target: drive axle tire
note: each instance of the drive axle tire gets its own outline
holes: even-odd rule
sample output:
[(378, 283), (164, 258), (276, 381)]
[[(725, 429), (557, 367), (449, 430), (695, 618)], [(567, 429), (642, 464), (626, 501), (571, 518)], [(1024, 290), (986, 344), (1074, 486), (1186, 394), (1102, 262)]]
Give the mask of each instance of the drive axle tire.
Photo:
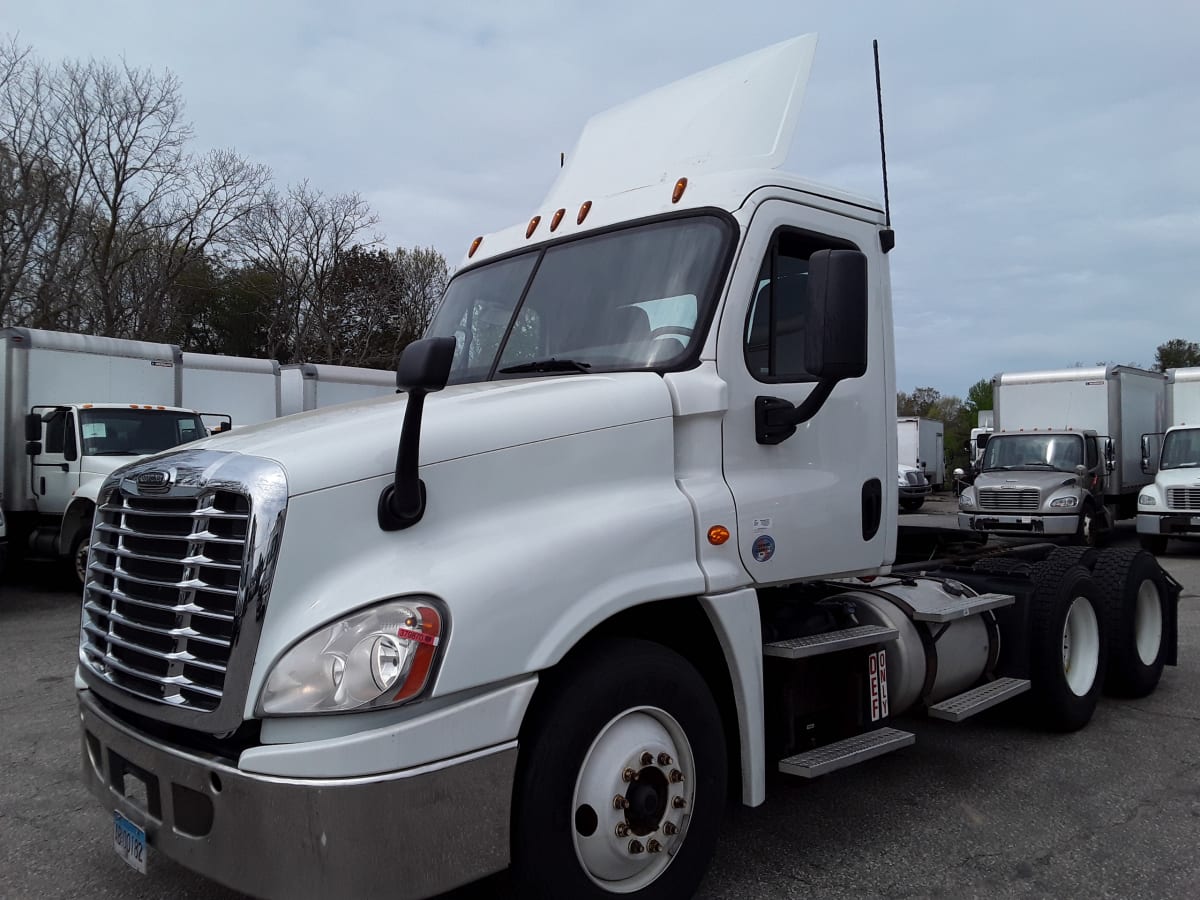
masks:
[(705, 680), (687, 660), (673, 651), (648, 641), (612, 639), (592, 646), (544, 680), (521, 735), (512, 820), (512, 868), (518, 896), (548, 900), (595, 900), (617, 896), (649, 900), (671, 900), (694, 895), (713, 852), (726, 800), (726, 750), (721, 716)]
[(1167, 550), (1168, 537), (1164, 535), (1143, 534), (1139, 534), (1138, 539), (1142, 549), (1156, 556), (1165, 555)]
[(1164, 573), (1151, 554), (1129, 547), (1105, 552), (1096, 564), (1094, 575), (1103, 593), (1108, 633), (1108, 658), (1105, 687), (1109, 692), (1128, 697), (1142, 697), (1154, 692), (1162, 675), (1168, 648), (1169, 599), (1170, 594)]
[(1102, 591), (1085, 568), (1067, 561), (1053, 562), (1048, 560), (1033, 569), (1034, 593), (1031, 604), (1031, 696), (1040, 724), (1053, 731), (1074, 731), (1084, 727), (1092, 717), (1103, 687), (1107, 652), (1105, 637), (1106, 618)]

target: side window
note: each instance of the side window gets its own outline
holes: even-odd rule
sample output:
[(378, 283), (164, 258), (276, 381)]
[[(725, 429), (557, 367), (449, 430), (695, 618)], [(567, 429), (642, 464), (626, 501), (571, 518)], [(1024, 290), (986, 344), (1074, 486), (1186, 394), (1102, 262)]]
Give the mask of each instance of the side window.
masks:
[(67, 410), (55, 410), (46, 421), (45, 432), (45, 444), (44, 453), (64, 454), (67, 417)]
[(825, 249), (857, 249), (853, 245), (832, 238), (786, 229), (776, 233), (760, 270), (755, 296), (750, 305), (744, 337), (744, 354), (749, 371), (757, 380), (775, 382), (807, 382), (816, 380), (805, 368), (805, 348), (809, 324), (808, 263), (813, 252)]
[(1086, 465), (1089, 471), (1096, 467), (1099, 461), (1098, 447), (1096, 438), (1092, 436), (1085, 437), (1086, 445)]

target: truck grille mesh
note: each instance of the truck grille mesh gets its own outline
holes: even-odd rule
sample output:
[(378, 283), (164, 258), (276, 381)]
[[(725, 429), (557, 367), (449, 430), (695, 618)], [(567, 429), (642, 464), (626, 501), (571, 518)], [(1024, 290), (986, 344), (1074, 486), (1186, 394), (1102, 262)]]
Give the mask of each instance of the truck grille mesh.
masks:
[(1167, 503), (1169, 508), (1184, 510), (1200, 510), (1200, 488), (1188, 487), (1173, 487), (1167, 489)]
[(220, 704), (238, 621), (240, 594), (248, 540), (250, 505), (248, 497), (229, 490), (211, 490), (191, 498), (135, 496), (116, 491), (97, 511), (84, 597), (81, 650), (91, 668), (105, 680), (129, 692), (180, 707), (210, 712)]
[(1037, 490), (1032, 488), (1011, 490), (1006, 490), (994, 488), (982, 488), (979, 492), (979, 509), (1001, 511), (1036, 511), (1039, 506), (1039, 494)]

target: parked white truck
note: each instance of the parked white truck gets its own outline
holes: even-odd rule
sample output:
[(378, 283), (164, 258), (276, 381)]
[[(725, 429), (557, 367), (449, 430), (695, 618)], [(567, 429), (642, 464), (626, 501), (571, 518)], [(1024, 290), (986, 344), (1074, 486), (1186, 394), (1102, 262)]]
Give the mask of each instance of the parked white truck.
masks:
[(989, 435), (974, 484), (962, 491), (959, 500), (959, 527), (986, 533), (1055, 536), (1094, 546), (1118, 520), (1136, 515), (1138, 491), (1152, 479), (1141, 471), (1141, 435), (1161, 431), (1166, 411), (1165, 375), (1131, 367), (1111, 366), (1000, 374), (993, 379), (995, 431)]
[(898, 462), (903, 465), (917, 468), (924, 472), (928, 482), (934, 490), (941, 490), (945, 483), (944, 426), (942, 422), (922, 417), (899, 417), (897, 421), (897, 444)]
[(1143, 471), (1154, 477), (1153, 483), (1143, 488), (1138, 497), (1137, 529), (1142, 547), (1156, 554), (1165, 553), (1169, 538), (1200, 538), (1200, 367), (1167, 370), (1167, 421), (1171, 427), (1163, 434), (1148, 434), (1143, 439)]
[(368, 368), (325, 364), (302, 363), (281, 367), (281, 414), (287, 415), (314, 410), (349, 402), (394, 394), (396, 390), (395, 372)]
[(276, 360), (240, 357), (184, 351), (180, 354), (182, 373), (182, 406), (199, 410), (221, 410), (221, 415), (204, 417), (210, 432), (228, 424), (238, 428), (284, 416), (281, 392), (280, 365)]
[(530, 220), (474, 240), (424, 339), (403, 351), (395, 381), (406, 392), (259, 425), (121, 469), (102, 488), (81, 624), (78, 678), (84, 779), (113, 817), (115, 850), (139, 869), (158, 852), (233, 888), (262, 897), (427, 897), (509, 866), (521, 898), (682, 898), (694, 893), (713, 851), (729, 787), (750, 807), (765, 801), (768, 768), (810, 778), (913, 743), (897, 718), (908, 710), (956, 720), (1023, 693), (1041, 723), (1070, 730), (1088, 722), (1103, 686), (1145, 695), (1174, 660), (1177, 586), (1144, 551), (1095, 553), (1039, 545), (1014, 556), (893, 571), (897, 527), (894, 361), (888, 259), (894, 236), (876, 203), (781, 173), (816, 41), (804, 36), (705, 72), (592, 118), (554, 187)]
[(20, 328), (0, 329), (0, 397), (3, 403), (3, 436), (0, 446), (3, 503), (12, 544), (37, 553), (65, 557), (82, 582), (97, 493), (107, 474), (131, 461), (207, 435), (197, 412), (178, 407), (181, 372), (178, 348), (168, 345)]

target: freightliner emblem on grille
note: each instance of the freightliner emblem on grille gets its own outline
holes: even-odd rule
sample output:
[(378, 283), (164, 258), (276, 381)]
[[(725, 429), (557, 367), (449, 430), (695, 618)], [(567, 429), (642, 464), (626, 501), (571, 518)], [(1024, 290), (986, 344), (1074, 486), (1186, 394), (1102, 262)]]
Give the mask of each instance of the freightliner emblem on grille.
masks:
[(153, 470), (139, 474), (135, 480), (139, 490), (150, 493), (158, 493), (165, 492), (169, 489), (171, 480), (171, 472), (164, 470)]

